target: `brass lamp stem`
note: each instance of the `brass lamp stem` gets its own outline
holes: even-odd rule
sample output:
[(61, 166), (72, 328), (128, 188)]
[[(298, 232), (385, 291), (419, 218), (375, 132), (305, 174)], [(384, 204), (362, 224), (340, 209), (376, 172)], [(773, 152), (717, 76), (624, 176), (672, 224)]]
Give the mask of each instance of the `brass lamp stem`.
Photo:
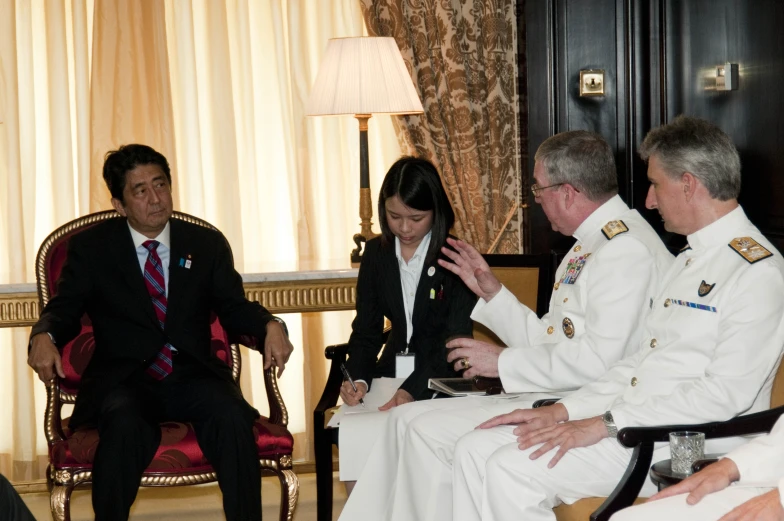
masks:
[(358, 265), (361, 260), (362, 252), (362, 243), (376, 236), (372, 231), (372, 201), (369, 183), (368, 133), (368, 121), (372, 115), (370, 114), (358, 114), (354, 116), (358, 121), (359, 125), (360, 151), (360, 189), (359, 212), (361, 221), (360, 224), (361, 229), (360, 233), (353, 236), (353, 239), (357, 247), (351, 252), (351, 261), (352, 265)]

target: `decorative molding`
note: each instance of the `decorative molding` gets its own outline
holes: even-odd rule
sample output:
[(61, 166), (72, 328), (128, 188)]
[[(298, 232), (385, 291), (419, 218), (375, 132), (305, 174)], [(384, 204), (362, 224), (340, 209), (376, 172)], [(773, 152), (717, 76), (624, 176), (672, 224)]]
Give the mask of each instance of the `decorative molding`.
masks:
[[(335, 277), (315, 280), (300, 280), (265, 282), (248, 282), (244, 284), (246, 296), (249, 300), (259, 302), (273, 313), (289, 313), (318, 312), (344, 310), (354, 310), (356, 298), (356, 278)], [(38, 294), (32, 292), (0, 293), (0, 328), (33, 326), (39, 317)]]
[(0, 327), (16, 327), (32, 325), (36, 322), (39, 314), (38, 295), (33, 292), (29, 293), (4, 293), (0, 294)]

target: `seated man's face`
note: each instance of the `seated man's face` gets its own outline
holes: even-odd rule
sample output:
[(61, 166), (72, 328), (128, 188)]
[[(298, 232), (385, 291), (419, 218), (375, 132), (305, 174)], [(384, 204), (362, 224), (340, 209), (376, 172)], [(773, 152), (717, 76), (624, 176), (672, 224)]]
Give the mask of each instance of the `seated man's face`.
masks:
[(115, 209), (123, 216), (127, 217), (129, 223), (135, 230), (149, 238), (155, 238), (163, 229), (171, 216), (173, 209), (171, 187), (163, 171), (158, 165), (151, 164), (137, 166), (127, 174), (122, 201), (113, 198), (112, 203)]

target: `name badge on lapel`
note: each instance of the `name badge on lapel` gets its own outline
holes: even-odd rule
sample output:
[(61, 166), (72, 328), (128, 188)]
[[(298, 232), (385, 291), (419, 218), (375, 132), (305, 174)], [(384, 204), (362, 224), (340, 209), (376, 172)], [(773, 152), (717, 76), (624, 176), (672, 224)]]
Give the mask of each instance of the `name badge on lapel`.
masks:
[(414, 371), (415, 365), (415, 354), (407, 352), (400, 352), (396, 354), (396, 378), (406, 378)]
[(178, 263), (180, 267), (184, 267), (186, 269), (190, 269), (192, 264), (191, 256), (189, 253), (186, 260), (186, 258), (180, 258)]

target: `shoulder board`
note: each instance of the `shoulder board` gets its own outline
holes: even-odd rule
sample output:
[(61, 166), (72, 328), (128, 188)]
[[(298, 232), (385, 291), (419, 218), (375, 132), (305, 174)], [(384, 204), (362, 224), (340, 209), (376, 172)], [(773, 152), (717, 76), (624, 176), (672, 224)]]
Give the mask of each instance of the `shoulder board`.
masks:
[(609, 222), (602, 228), (602, 232), (607, 239), (610, 240), (615, 237), (615, 236), (629, 231), (629, 229), (622, 220), (614, 220)]
[(749, 237), (734, 238), (729, 244), (730, 247), (745, 259), (748, 263), (754, 263), (769, 257), (774, 254), (768, 250), (753, 239)]

